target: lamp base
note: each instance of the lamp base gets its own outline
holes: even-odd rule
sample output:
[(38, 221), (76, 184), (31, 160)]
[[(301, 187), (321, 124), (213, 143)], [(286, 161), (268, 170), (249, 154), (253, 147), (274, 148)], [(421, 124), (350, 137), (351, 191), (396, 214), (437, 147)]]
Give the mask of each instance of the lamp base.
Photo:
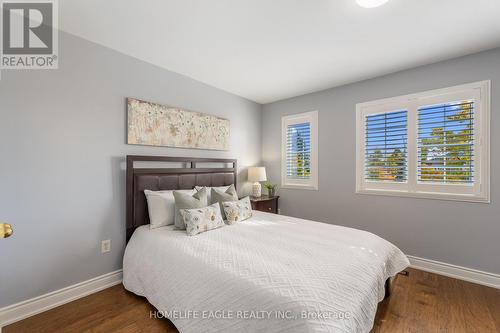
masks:
[(262, 187), (260, 183), (259, 182), (255, 182), (252, 186), (252, 196), (255, 197), (261, 197), (262, 193)]

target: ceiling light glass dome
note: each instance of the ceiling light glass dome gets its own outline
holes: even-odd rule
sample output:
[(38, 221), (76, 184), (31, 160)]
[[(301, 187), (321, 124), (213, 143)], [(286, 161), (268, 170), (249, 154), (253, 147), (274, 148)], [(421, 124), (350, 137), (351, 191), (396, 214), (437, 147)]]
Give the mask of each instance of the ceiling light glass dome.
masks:
[(387, 0), (356, 0), (356, 1), (361, 7), (368, 8), (374, 8), (383, 5), (389, 1)]

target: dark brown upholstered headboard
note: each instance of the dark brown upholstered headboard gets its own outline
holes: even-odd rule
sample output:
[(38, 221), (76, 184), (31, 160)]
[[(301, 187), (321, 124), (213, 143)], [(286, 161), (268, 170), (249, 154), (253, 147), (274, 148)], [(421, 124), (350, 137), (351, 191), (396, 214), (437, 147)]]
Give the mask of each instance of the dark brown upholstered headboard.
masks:
[[(191, 189), (197, 186), (223, 186), (233, 184), (236, 186), (237, 174), (237, 161), (232, 159), (193, 158), (183, 157), (149, 156), (129, 156), (127, 158), (126, 181), (126, 239), (128, 241), (137, 227), (150, 223), (146, 199), (144, 192), (146, 189), (155, 191), (164, 190)], [(182, 164), (182, 167), (168, 168), (143, 168), (134, 166), (134, 162), (167, 162), (171, 163)], [(198, 165), (207, 163), (228, 164), (232, 167), (196, 167)]]

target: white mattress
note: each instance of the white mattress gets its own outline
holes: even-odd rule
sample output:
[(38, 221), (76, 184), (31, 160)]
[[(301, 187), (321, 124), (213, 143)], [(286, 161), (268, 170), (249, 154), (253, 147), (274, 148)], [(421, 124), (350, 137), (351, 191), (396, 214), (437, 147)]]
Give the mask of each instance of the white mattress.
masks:
[(136, 230), (126, 248), (123, 268), (125, 289), (145, 297), (182, 332), (369, 332), (372, 327), (378, 303), (384, 298), (384, 281), (409, 266), (408, 259), (398, 248), (378, 236), (364, 231), (289, 217), (255, 211), (251, 219), (194, 236), (187, 236), (185, 231), (175, 230), (170, 226), (152, 230), (146, 225)]

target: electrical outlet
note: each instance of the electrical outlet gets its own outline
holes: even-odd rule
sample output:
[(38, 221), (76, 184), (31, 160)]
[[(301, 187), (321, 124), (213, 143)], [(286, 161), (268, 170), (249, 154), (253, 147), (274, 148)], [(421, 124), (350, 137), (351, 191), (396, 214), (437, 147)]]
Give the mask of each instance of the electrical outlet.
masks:
[(101, 243), (101, 253), (105, 253), (110, 252), (111, 248), (111, 240), (103, 240)]
[(281, 210), (279, 207), (277, 211), (278, 215), (281, 215)]

